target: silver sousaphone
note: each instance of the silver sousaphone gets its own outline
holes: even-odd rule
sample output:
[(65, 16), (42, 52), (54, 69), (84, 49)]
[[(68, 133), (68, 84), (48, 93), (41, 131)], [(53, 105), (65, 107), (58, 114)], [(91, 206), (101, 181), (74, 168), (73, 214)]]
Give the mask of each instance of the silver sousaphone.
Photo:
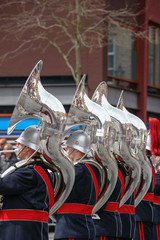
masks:
[[(92, 213), (96, 213), (106, 202), (112, 193), (115, 187), (117, 181), (118, 169), (117, 164), (109, 148), (110, 131), (111, 129), (112, 123), (109, 115), (102, 107), (90, 100), (85, 91), (85, 80), (86, 76), (84, 75), (81, 80), (76, 92), (68, 114), (66, 129), (67, 131), (74, 126), (78, 126), (85, 125), (85, 129), (91, 137), (91, 148), (94, 157), (94, 161), (88, 160), (88, 163), (92, 164), (97, 167), (97, 168), (101, 173), (101, 188), (100, 195), (98, 201), (94, 207)], [(105, 169), (107, 176), (106, 176), (103, 171)], [(96, 160), (99, 159), (99, 162)]]
[[(124, 112), (117, 108), (111, 105), (108, 101), (106, 97), (107, 93), (107, 85), (105, 82), (101, 82), (98, 86), (93, 95), (92, 100), (98, 104), (103, 107), (103, 109), (107, 110), (116, 129), (116, 133), (115, 140), (113, 144), (113, 152), (119, 156), (123, 158), (123, 159), (132, 170), (131, 177), (129, 180), (127, 177), (125, 193), (120, 202), (120, 206), (121, 206), (127, 201), (134, 191), (138, 184), (141, 174), (141, 167), (136, 156), (133, 156), (131, 152), (132, 138), (132, 125), (128, 120), (125, 115)], [(126, 187), (129, 186), (129, 188)]]
[[(136, 140), (135, 144), (136, 148), (134, 148), (141, 164), (142, 171), (142, 175), (143, 183), (142, 188), (137, 188), (137, 193), (135, 199), (135, 207), (138, 205), (143, 198), (147, 192), (150, 186), (152, 179), (152, 168), (150, 163), (146, 155), (146, 147), (148, 132), (146, 127), (143, 121), (139, 118), (133, 114), (127, 111), (127, 110), (124, 106), (123, 99), (122, 95), (119, 100), (119, 103), (117, 107), (121, 109), (128, 118), (131, 123), (132, 123), (134, 132), (136, 133)], [(140, 184), (139, 184), (140, 186), (142, 185)]]
[[(40, 79), (40, 74), (42, 67), (42, 61), (40, 60), (36, 65), (27, 80), (23, 88), (13, 112), (9, 125), (8, 130), (8, 135), (12, 132), (17, 124), (23, 120), (29, 118), (37, 118), (42, 122), (42, 126), (40, 136), (40, 144), (43, 155), (41, 156), (45, 164), (54, 172), (56, 179), (56, 184), (54, 189), (55, 197), (55, 202), (53, 206), (50, 211), (50, 216), (52, 216), (68, 197), (72, 189), (74, 182), (75, 174), (74, 167), (70, 160), (64, 155), (62, 150), (61, 145), (62, 140), (66, 123), (66, 113), (64, 108), (60, 101), (52, 95), (45, 90), (42, 85)], [(28, 164), (33, 161), (30, 159), (29, 161), (23, 160), (16, 163), (16, 167), (20, 167)], [(2, 176), (4, 176), (12, 171), (15, 171), (14, 167), (9, 170)], [(63, 184), (63, 192), (59, 195), (60, 188)]]

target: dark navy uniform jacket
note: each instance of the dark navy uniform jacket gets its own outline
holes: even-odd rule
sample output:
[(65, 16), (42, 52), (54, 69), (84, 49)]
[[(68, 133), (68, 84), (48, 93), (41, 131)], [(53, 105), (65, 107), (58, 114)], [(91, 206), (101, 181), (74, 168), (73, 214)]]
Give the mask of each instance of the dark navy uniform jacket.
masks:
[(157, 170), (156, 176), (156, 180), (154, 192), (154, 200), (155, 216), (155, 223), (156, 225), (160, 225), (160, 169), (158, 172)]
[[(48, 215), (49, 209), (53, 204), (54, 200), (53, 189), (51, 183), (50, 175), (45, 168), (37, 165), (28, 165), (30, 166), (20, 168), (11, 174), (3, 178), (0, 178), (0, 192), (3, 196), (2, 208), (0, 211), (0, 240), (29, 240), (33, 239), (42, 240), (48, 240)], [(51, 193), (48, 196), (48, 191)]]
[(155, 179), (155, 172), (153, 166), (152, 167), (152, 181), (148, 191), (142, 200), (135, 209), (136, 219), (136, 221), (150, 222), (154, 222), (154, 211), (153, 207), (154, 201), (154, 195)]
[(153, 235), (153, 239), (157, 239), (158, 240), (160, 236), (160, 171), (159, 169), (156, 173), (156, 179), (154, 193), (154, 216), (155, 214), (154, 222)]
[(97, 169), (91, 165), (82, 163), (78, 162), (80, 163), (75, 164), (75, 180), (72, 191), (69, 196), (65, 203), (61, 206), (57, 212), (56, 217), (56, 221), (55, 234), (54, 239), (74, 238), (94, 239), (95, 235), (95, 230), (93, 222), (91, 215), (92, 210), (96, 202), (98, 194), (99, 181), (100, 177)]
[(123, 238), (132, 239), (135, 235), (136, 224), (135, 215), (134, 198), (134, 192), (131, 196), (122, 207), (119, 208), (119, 211), (122, 223), (122, 233), (121, 237)]
[[(124, 238), (128, 239), (132, 239), (134, 237), (135, 233), (136, 224), (135, 215), (134, 197), (134, 193), (133, 192), (129, 199), (125, 202), (125, 204), (120, 207), (119, 210), (120, 215), (122, 223), (122, 233), (120, 237), (119, 235), (119, 239)], [(120, 157), (118, 157), (119, 161), (122, 161), (120, 162), (124, 163), (124, 160)], [(126, 170), (125, 173), (127, 174)], [(128, 170), (129, 172), (129, 167)]]
[(124, 181), (125, 175), (123, 170), (119, 165), (118, 170), (118, 177), (117, 182), (115, 188), (113, 192), (109, 198), (106, 204), (100, 209), (96, 218), (95, 219), (93, 215), (96, 231), (96, 235), (97, 237), (101, 236), (112, 237), (116, 237), (121, 236), (122, 232), (122, 225), (120, 215), (118, 211), (120, 199), (121, 199), (122, 190), (124, 187)]

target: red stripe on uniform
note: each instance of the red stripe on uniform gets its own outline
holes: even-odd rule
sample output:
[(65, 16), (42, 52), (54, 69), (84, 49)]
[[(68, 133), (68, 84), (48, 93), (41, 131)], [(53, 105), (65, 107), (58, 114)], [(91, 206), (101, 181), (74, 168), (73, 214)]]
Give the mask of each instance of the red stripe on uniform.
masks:
[(152, 165), (152, 170), (153, 182), (153, 190), (154, 192), (156, 178), (155, 173), (154, 167)]
[(119, 209), (119, 213), (124, 213), (135, 214), (135, 206), (133, 205), (127, 205), (126, 204), (122, 205)]
[(37, 221), (44, 222), (48, 223), (48, 212), (35, 210), (19, 209), (15, 209), (17, 210), (0, 210), (0, 221), (8, 221), (15, 220)]
[(141, 222), (138, 222), (138, 226), (140, 238), (140, 240), (144, 240), (142, 239), (141, 228)]
[(118, 155), (118, 159), (123, 162), (125, 161), (119, 156)]
[(122, 174), (120, 170), (118, 168), (118, 176), (120, 180), (121, 184), (121, 190), (122, 188), (121, 193), (121, 200), (123, 196), (125, 191), (125, 182)]
[(160, 196), (155, 196), (154, 194), (154, 203), (158, 205), (160, 205)]
[(152, 201), (154, 201), (154, 194), (152, 193), (146, 193), (146, 194), (143, 198), (143, 200)]
[(85, 165), (88, 169), (90, 172), (92, 176), (93, 181), (95, 186), (96, 194), (96, 202), (99, 196), (99, 187), (98, 183), (97, 178), (93, 170), (90, 165), (85, 163)]
[(45, 159), (52, 163), (54, 162), (46, 155), (44, 155)]
[(159, 225), (156, 225), (156, 230), (157, 240), (159, 240)]
[(119, 202), (107, 202), (107, 204), (104, 210), (107, 211), (112, 211), (115, 212), (113, 211), (118, 211), (119, 206)]
[(142, 235), (142, 239), (145, 240), (144, 230), (144, 226), (142, 221), (141, 223)]
[(34, 168), (39, 174), (41, 176), (45, 183), (48, 191), (49, 201), (49, 205), (50, 205), (49, 209), (51, 209), (54, 203), (54, 193), (53, 188), (51, 184), (50, 180), (47, 174), (42, 167), (41, 167), (37, 165), (35, 165)]
[(101, 161), (99, 157), (95, 154), (95, 158), (101, 163)]
[(70, 203), (64, 203), (57, 211), (56, 213), (58, 214), (63, 213), (74, 213), (79, 214), (90, 215), (92, 212), (94, 206), (82, 204)]

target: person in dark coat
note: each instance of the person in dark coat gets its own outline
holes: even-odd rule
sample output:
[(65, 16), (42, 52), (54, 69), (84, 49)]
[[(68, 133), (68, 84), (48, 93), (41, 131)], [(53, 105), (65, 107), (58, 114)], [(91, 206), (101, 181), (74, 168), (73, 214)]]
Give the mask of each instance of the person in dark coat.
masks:
[(153, 240), (159, 240), (160, 234), (160, 157), (158, 156), (156, 156), (155, 159), (155, 168), (156, 172), (155, 176), (156, 178), (155, 182), (154, 197), (154, 210), (155, 216), (154, 221), (155, 225), (153, 233)]
[(6, 143), (7, 143), (7, 139), (5, 138), (0, 138), (0, 161), (1, 159), (1, 155), (3, 155), (3, 149)]
[[(135, 235), (136, 224), (135, 215), (134, 197), (134, 191), (132, 194), (124, 204), (124, 205), (121, 206), (118, 211), (119, 211), (122, 224), (122, 232), (121, 236), (119, 236), (118, 240), (132, 240)], [(125, 170), (125, 175), (126, 177), (131, 175), (131, 170), (130, 168), (121, 157), (118, 156), (118, 159)]]
[[(75, 170), (75, 180), (72, 191), (69, 196), (65, 202), (58, 210), (56, 216), (56, 223), (54, 239), (56, 240), (61, 239), (82, 239), (84, 240), (91, 239), (93, 240), (95, 236), (95, 229), (91, 214), (94, 206), (98, 197), (100, 177), (99, 173), (96, 167), (88, 162), (92, 159), (86, 157), (88, 152), (90, 151), (90, 139), (88, 134), (82, 130), (79, 130), (70, 135), (66, 143), (66, 150), (70, 159), (74, 162)], [(84, 162), (87, 160), (87, 163)]]
[[(0, 150), (1, 152), (4, 148), (4, 146), (7, 142), (7, 139), (5, 138), (0, 138)], [(0, 155), (1, 155), (1, 154), (0, 153)]]
[(2, 173), (11, 166), (15, 164), (17, 162), (17, 158), (15, 152), (10, 152), (13, 151), (13, 148), (11, 144), (8, 143), (4, 145), (4, 150), (3, 148), (4, 153), (2, 155), (1, 153), (0, 168), (0, 173)]
[[(132, 217), (128, 212), (129, 205), (134, 205), (133, 196), (120, 208), (119, 207), (120, 200), (121, 200), (124, 194), (125, 190), (125, 178), (128, 173), (129, 175), (129, 170), (128, 166), (124, 161), (122, 158), (117, 155), (115, 155), (116, 161), (117, 159), (118, 169), (118, 176), (117, 183), (113, 192), (109, 198), (107, 202), (98, 212), (93, 218), (94, 218), (94, 222), (96, 230), (96, 236), (95, 240), (110, 240), (129, 239), (130, 235), (131, 235), (133, 230), (131, 228), (134, 223), (131, 222), (132, 218)], [(135, 209), (131, 208), (135, 206), (130, 206), (131, 209), (133, 213), (133, 219), (134, 217), (134, 210)]]
[(152, 167), (152, 180), (149, 188), (146, 194), (138, 205), (135, 209), (136, 223), (136, 231), (135, 235), (134, 240), (149, 240), (153, 239), (154, 221), (155, 216), (154, 215), (154, 196), (155, 178), (155, 171), (152, 162), (150, 158), (151, 156), (150, 145), (151, 145), (150, 141), (150, 137), (148, 134), (148, 141), (146, 147), (146, 154), (149, 160)]
[[(23, 132), (17, 140), (17, 146), (19, 150), (17, 154), (19, 160), (23, 160), (22, 163), (25, 162), (25, 164), (18, 168), (15, 168), (14, 171), (9, 174), (4, 173), (0, 179), (0, 194), (4, 197), (1, 204), (2, 208), (0, 211), (0, 240), (32, 240), (30, 239), (39, 240), (48, 240), (48, 223), (49, 209), (53, 206), (54, 202), (54, 194), (52, 184), (52, 180), (46, 166), (44, 165), (40, 156), (39, 149), (39, 145), (40, 137), (39, 139), (40, 128), (37, 126), (30, 126)], [(32, 163), (27, 164), (29, 160)]]

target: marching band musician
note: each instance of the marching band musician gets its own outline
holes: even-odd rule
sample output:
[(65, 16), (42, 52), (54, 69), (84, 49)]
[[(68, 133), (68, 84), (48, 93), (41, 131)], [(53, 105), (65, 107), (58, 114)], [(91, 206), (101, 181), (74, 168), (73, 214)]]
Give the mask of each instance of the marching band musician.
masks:
[[(134, 197), (134, 191), (132, 194), (126, 202), (120, 207), (118, 211), (119, 211), (122, 224), (122, 233), (120, 237), (119, 235), (119, 240), (132, 240), (135, 235), (136, 222), (135, 218), (135, 214)], [(127, 164), (125, 162), (119, 155), (118, 158), (118, 159), (125, 169), (125, 174), (126, 176), (130, 176), (131, 174), (131, 170)]]
[[(128, 224), (128, 219), (130, 220), (130, 214), (125, 216), (123, 220), (123, 226), (122, 224), (121, 213), (123, 219), (123, 213), (127, 213), (126, 208), (128, 211), (128, 205), (124, 207), (118, 208), (121, 201), (125, 203), (127, 200), (127, 192), (129, 197), (133, 192), (140, 175), (140, 170), (141, 170), (139, 162), (131, 155), (130, 150), (131, 136), (130, 131), (131, 129), (130, 122), (123, 111), (111, 105), (108, 101), (106, 97), (107, 93), (107, 86), (105, 82), (100, 83), (92, 97), (93, 101), (101, 105), (109, 114), (116, 130), (115, 139), (113, 143), (112, 150), (117, 161), (118, 167), (118, 176), (117, 185), (109, 199), (105, 209), (101, 209), (98, 213), (99, 218), (95, 219), (96, 232), (97, 240), (106, 239), (123, 239), (123, 233), (129, 231)], [(125, 189), (125, 183), (128, 178), (130, 179), (129, 183), (130, 183), (129, 187)], [(130, 206), (131, 209), (133, 209), (133, 216), (134, 214), (134, 206)], [(125, 162), (121, 157), (125, 158), (126, 156)], [(133, 200), (129, 204), (134, 204)], [(131, 167), (132, 171), (128, 171)], [(131, 176), (128, 177), (128, 174), (131, 174)], [(120, 179), (120, 173), (122, 177)], [(117, 186), (119, 181), (119, 187)], [(127, 222), (125, 225), (125, 219)], [(127, 223), (127, 228), (126, 230), (126, 226)]]
[(135, 209), (136, 223), (136, 229), (135, 240), (151, 240), (153, 237), (154, 219), (154, 196), (155, 178), (155, 172), (150, 158), (151, 154), (151, 146), (150, 137), (148, 134), (147, 141), (146, 150), (146, 154), (151, 164), (152, 168), (152, 181), (148, 190), (148, 191), (141, 201)]
[(153, 240), (158, 240), (160, 235), (160, 157), (158, 156), (156, 156), (155, 159), (156, 167), (155, 165), (156, 169), (156, 179), (154, 193), (154, 202), (155, 218), (155, 226), (153, 234)]
[(94, 206), (98, 197), (100, 179), (100, 175), (95, 166), (89, 164), (89, 161), (85, 162), (87, 155), (90, 151), (90, 138), (88, 134), (82, 130), (78, 130), (71, 134), (66, 142), (66, 152), (68, 153), (68, 157), (73, 161), (75, 168), (75, 181), (71, 192), (68, 198), (62, 206), (58, 210), (56, 214), (56, 221), (55, 234), (54, 239), (95, 239), (95, 229), (91, 214)]
[(49, 210), (52, 206), (54, 202), (54, 196), (52, 184), (52, 180), (46, 166), (41, 161), (39, 145), (40, 137), (40, 127), (34, 125), (25, 129), (17, 140), (17, 146), (18, 150), (17, 155), (18, 159), (26, 162), (31, 160), (31, 164), (17, 168), (15, 166), (15, 171), (5, 176), (0, 178), (0, 194), (3, 195), (2, 209), (0, 211), (0, 240), (30, 240), (28, 239), (48, 240), (48, 220)]
[(158, 119), (154, 118), (149, 118), (150, 130), (150, 141), (151, 139), (150, 151), (153, 157), (152, 160), (153, 160), (153, 164), (155, 168), (155, 180), (154, 199), (154, 215), (155, 213), (154, 222), (154, 227), (153, 236), (153, 240), (159, 240), (160, 236), (160, 170), (160, 157), (159, 159), (160, 153), (160, 131), (160, 123)]
[(122, 224), (119, 212), (118, 212), (120, 200), (124, 193), (125, 184), (124, 179), (125, 181), (125, 170), (122, 164), (119, 162), (117, 156), (116, 158), (118, 166), (118, 176), (116, 186), (108, 200), (105, 204), (98, 212), (98, 213), (93, 215), (94, 224), (96, 229), (96, 236), (95, 240), (118, 240), (122, 233)]
[(135, 235), (136, 225), (135, 214), (134, 197), (134, 193), (132, 193), (132, 194), (129, 198), (125, 203), (125, 204), (120, 207), (119, 210), (120, 215), (122, 223), (122, 234), (119, 238), (119, 240), (131, 240), (133, 239)]

